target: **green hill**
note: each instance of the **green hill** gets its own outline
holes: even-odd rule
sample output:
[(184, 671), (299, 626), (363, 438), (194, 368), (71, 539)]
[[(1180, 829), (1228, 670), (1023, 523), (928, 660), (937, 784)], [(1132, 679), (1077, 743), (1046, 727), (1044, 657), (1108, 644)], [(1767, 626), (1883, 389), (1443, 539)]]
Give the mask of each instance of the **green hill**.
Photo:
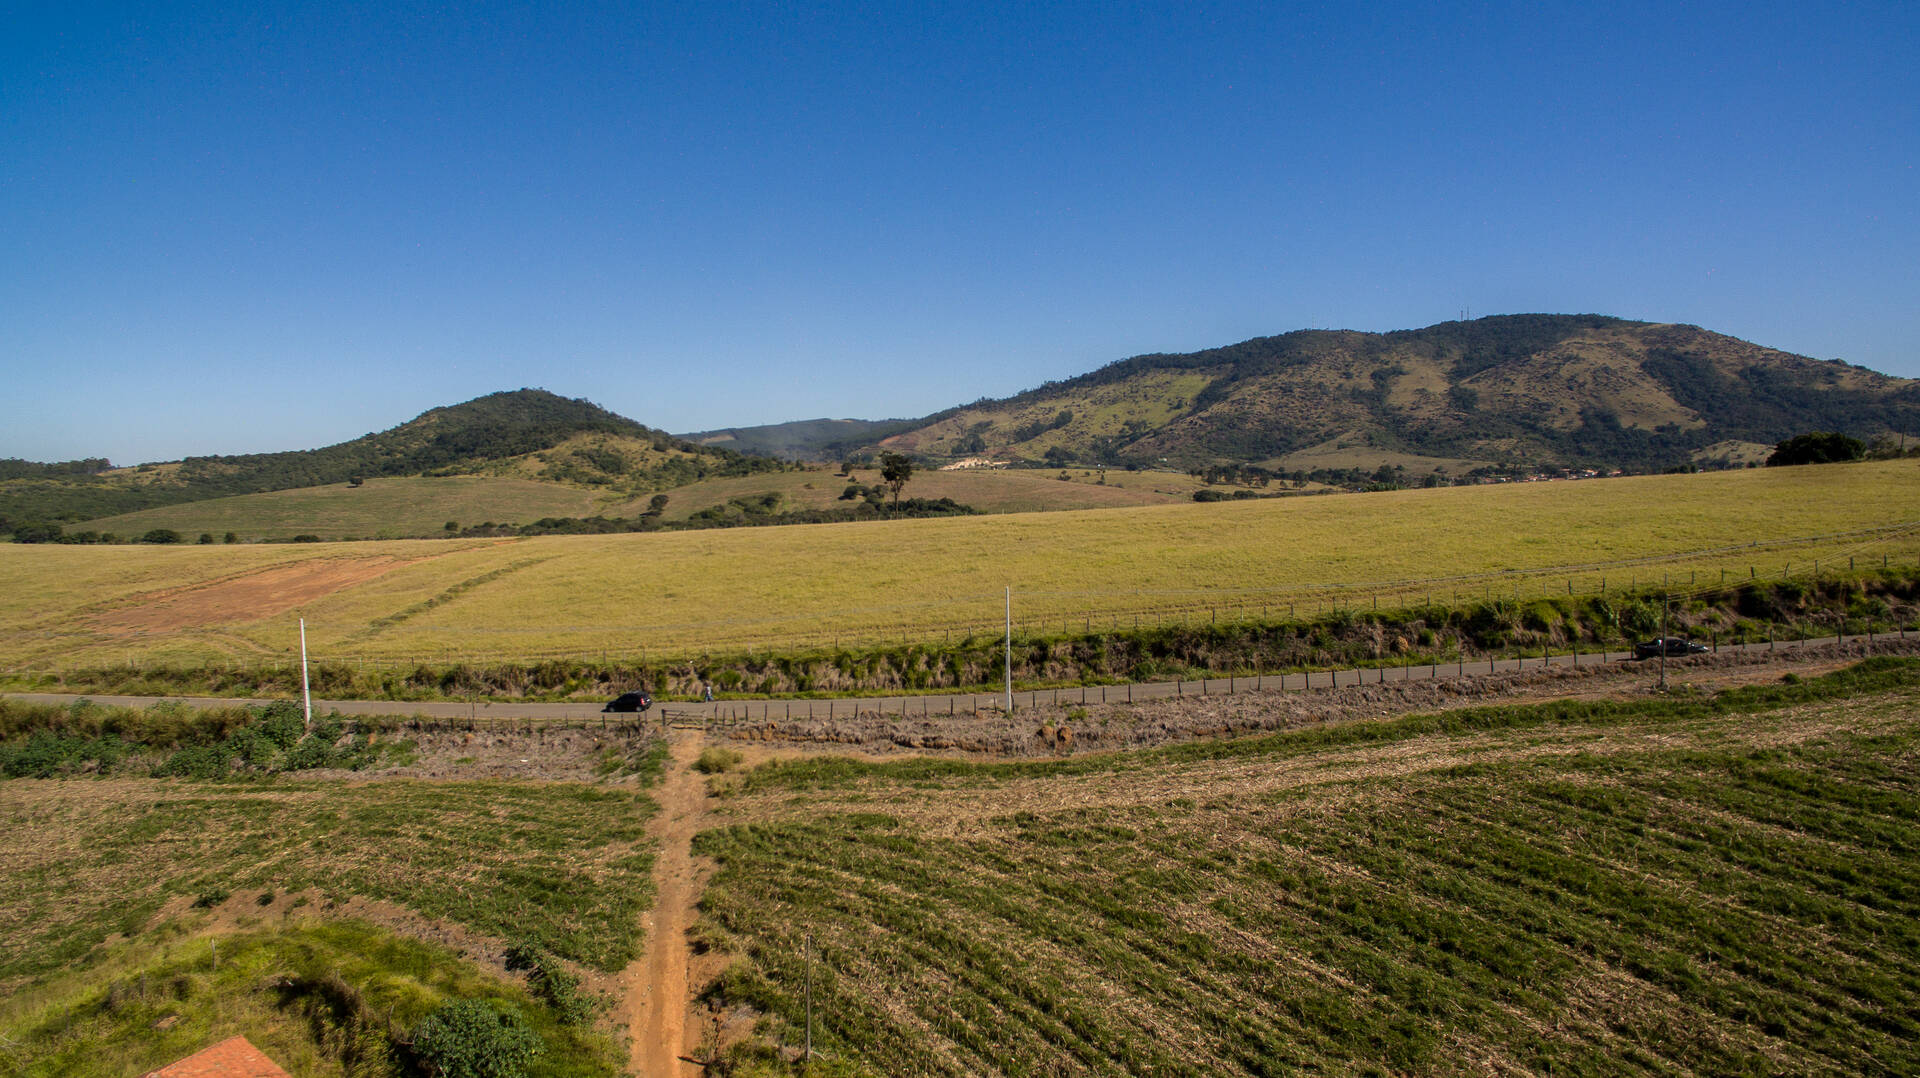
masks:
[(1808, 430), (1839, 430), (1864, 438), (1888, 432), (1920, 433), (1920, 382), (1770, 349), (1692, 326), (1636, 322), (1596, 315), (1513, 315), (1387, 333), (1305, 330), (1193, 353), (1142, 355), (1002, 400), (984, 401), (939, 413), (874, 445), (938, 459), (979, 455), (1012, 461), (1200, 465), (1257, 464), (1280, 471), (1310, 471), (1334, 456), (1347, 469), (1399, 464), (1410, 471), (1561, 466), (1652, 471), (1687, 463), (1694, 454), (1724, 442), (1769, 444)]
[(22, 476), (0, 480), (0, 532), (22, 523), (87, 521), (162, 507), (257, 493), (324, 487), (383, 477), (490, 475), (549, 481), (635, 496), (716, 475), (738, 475), (781, 468), (777, 462), (683, 441), (581, 400), (564, 398), (543, 390), (521, 389), (432, 410), (394, 428), (320, 449), (263, 454), (191, 457), (181, 461), (102, 471), (42, 466), (38, 474), (25, 462), (5, 473)]
[(794, 460), (817, 460), (829, 458), (837, 447), (861, 445), (917, 425), (911, 420), (877, 421), (823, 418), (757, 426), (730, 428), (685, 434), (680, 437), (693, 443)]

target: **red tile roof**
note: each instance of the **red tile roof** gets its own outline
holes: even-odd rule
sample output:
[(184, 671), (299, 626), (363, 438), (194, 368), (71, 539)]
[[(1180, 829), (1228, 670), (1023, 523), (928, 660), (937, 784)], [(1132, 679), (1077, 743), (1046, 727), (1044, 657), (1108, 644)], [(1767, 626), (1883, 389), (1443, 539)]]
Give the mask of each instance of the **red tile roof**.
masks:
[(289, 1074), (256, 1048), (243, 1036), (235, 1036), (179, 1061), (149, 1072), (141, 1078), (292, 1078)]

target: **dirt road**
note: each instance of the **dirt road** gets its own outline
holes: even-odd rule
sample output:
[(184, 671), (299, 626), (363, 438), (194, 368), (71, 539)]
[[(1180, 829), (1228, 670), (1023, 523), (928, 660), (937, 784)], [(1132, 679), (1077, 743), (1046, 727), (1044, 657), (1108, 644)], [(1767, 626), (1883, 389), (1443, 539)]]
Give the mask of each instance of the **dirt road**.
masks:
[(682, 732), (674, 738), (659, 797), (660, 808), (654, 832), (658, 850), (654, 868), (655, 899), (646, 924), (644, 953), (621, 974), (625, 1012), (632, 1041), (629, 1071), (645, 1078), (678, 1078), (700, 1074), (699, 1066), (681, 1060), (695, 1047), (688, 1042), (686, 1018), (691, 995), (687, 934), (710, 867), (696, 863), (690, 849), (693, 836), (703, 826), (706, 792), (704, 777), (692, 768), (706, 742), (698, 732)]

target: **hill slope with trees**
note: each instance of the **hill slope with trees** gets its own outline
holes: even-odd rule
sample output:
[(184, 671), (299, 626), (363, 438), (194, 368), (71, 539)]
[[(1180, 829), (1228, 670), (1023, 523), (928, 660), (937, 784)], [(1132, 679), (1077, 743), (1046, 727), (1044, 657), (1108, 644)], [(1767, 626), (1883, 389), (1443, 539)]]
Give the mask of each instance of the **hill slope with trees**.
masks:
[(637, 493), (668, 488), (710, 477), (781, 469), (777, 461), (687, 442), (581, 400), (524, 388), (431, 410), (394, 428), (315, 450), (195, 458), (105, 471), (104, 461), (52, 466), (15, 462), (0, 481), (0, 532), (22, 523), (75, 521), (216, 498), (407, 476), (505, 475)]
[(1258, 464), (1280, 471), (1300, 469), (1337, 449), (1385, 460), (1408, 457), (1510, 468), (1571, 466), (1658, 472), (1723, 443), (1771, 444), (1810, 430), (1840, 431), (1865, 440), (1886, 433), (1920, 434), (1920, 382), (1770, 349), (1692, 326), (1638, 322), (1597, 315), (1512, 315), (1386, 333), (1304, 330), (1193, 353), (1141, 355), (1004, 399), (981, 401), (933, 415), (870, 446), (938, 459), (983, 456), (1014, 462), (1208, 465)]

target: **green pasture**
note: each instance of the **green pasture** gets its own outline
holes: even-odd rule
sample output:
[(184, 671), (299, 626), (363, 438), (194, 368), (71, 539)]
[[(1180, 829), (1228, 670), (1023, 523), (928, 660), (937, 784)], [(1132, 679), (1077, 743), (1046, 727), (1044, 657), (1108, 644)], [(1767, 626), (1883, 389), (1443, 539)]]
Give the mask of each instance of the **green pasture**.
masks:
[(733, 787), (738, 824), (701, 833), (695, 848), (721, 864), (703, 900), (702, 940), (739, 957), (713, 996), (766, 1011), (759, 1041), (736, 1050), (774, 1070), (778, 1046), (800, 1043), (810, 994), (815, 1046), (849, 1071), (879, 1075), (1910, 1074), (1920, 1066), (1920, 667), (1912, 660), (1878, 660), (1828, 678), (1706, 697), (1491, 708), (1048, 764), (817, 761), (764, 767)]
[(387, 900), (501, 939), (526, 938), (594, 969), (617, 970), (639, 954), (638, 915), (650, 904), (652, 851), (643, 831), (655, 804), (640, 792), (578, 785), (393, 780), (370, 783), (207, 783), (153, 779), (48, 780), (14, 779), (0, 783), (0, 925), (7, 925), (0, 955), (0, 996), (28, 977), (78, 961), (115, 933), (132, 937), (171, 900), (246, 891), (316, 892), (335, 902), (355, 896)]
[[(1679, 592), (1751, 577), (1774, 579), (1920, 560), (1920, 466), (1908, 461), (1681, 475), (983, 517), (500, 541), (157, 547), (0, 546), (0, 645), (0, 668), (26, 672), (102, 663), (259, 663), (296, 654), (298, 618), (306, 618), (311, 654), (333, 661), (379, 663), (697, 656), (908, 640), (933, 641), (1001, 631), (1010, 586), (1016, 626), (1117, 627), (1160, 620), (1309, 616), (1317, 611), (1594, 592), (1662, 583)], [(352, 581), (302, 597), (282, 586), (287, 574)]]
[[(1075, 468), (1046, 470), (974, 468), (949, 471), (917, 470), (903, 491), (903, 497), (930, 499), (947, 498), (986, 513), (1021, 513), (1169, 504), (1190, 500), (1192, 493), (1205, 484), (1186, 473)], [(664, 520), (685, 520), (694, 513), (739, 499), (773, 493), (781, 495), (780, 510), (829, 509), (850, 504), (840, 497), (850, 484), (873, 486), (881, 482), (877, 469), (855, 469), (850, 477), (827, 470), (770, 474), (707, 480), (669, 491)], [(610, 509), (609, 516), (632, 516), (646, 510), (647, 498)]]
[(442, 533), (448, 520), (466, 527), (486, 523), (528, 523), (546, 517), (586, 517), (604, 512), (604, 496), (588, 489), (522, 478), (494, 476), (460, 476), (433, 478), (369, 478), (358, 487), (341, 484), (241, 495), (168, 506), (89, 521), (66, 528), (70, 533), (88, 529), (134, 539), (157, 527), (176, 530), (190, 543), (203, 533), (220, 543), (230, 531), (242, 542), (315, 535), (324, 539), (425, 537)]

